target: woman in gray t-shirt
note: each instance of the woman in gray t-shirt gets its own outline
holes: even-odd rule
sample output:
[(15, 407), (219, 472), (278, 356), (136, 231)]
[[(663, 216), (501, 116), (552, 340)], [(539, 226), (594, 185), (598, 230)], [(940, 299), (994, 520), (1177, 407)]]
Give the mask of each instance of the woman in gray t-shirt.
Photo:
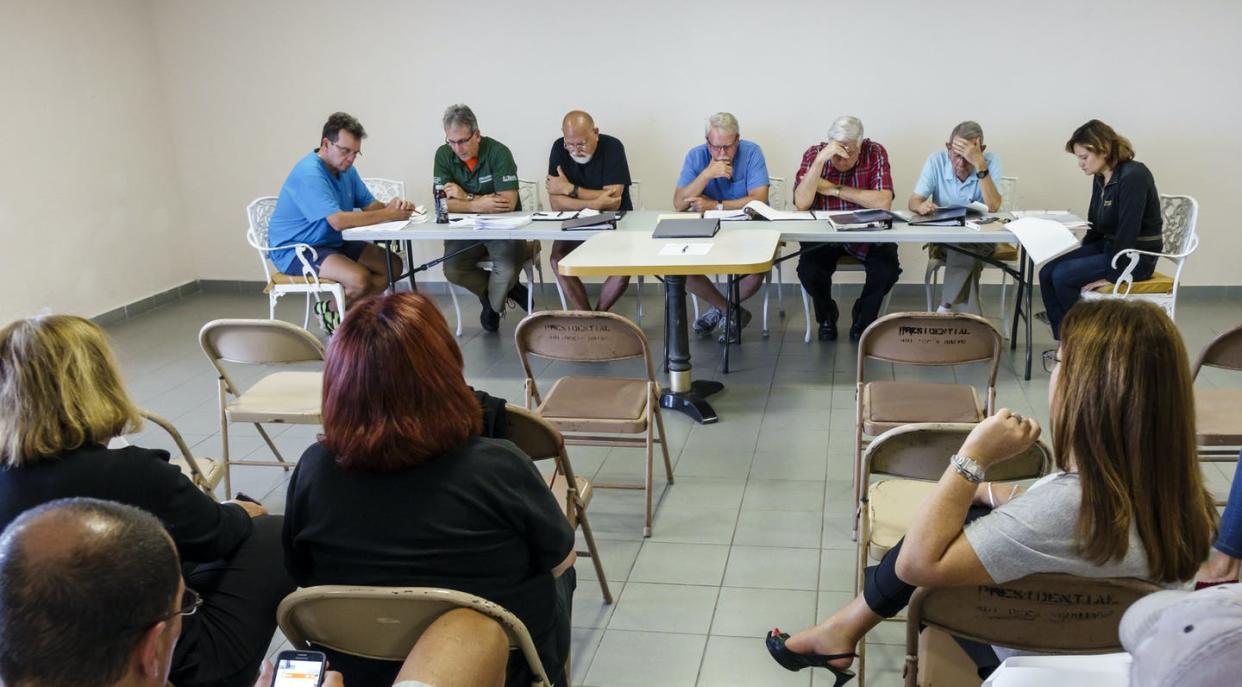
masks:
[(1109, 300), (1077, 304), (1064, 320), (1061, 349), (1049, 352), (1053, 363), (1049, 385), (1053, 449), (1059, 471), (1042, 479), (1026, 491), (980, 482), (982, 471), (1027, 449), (1040, 437), (1039, 424), (1003, 409), (974, 428), (930, 495), (902, 542), (888, 552), (878, 565), (867, 568), (863, 593), (822, 623), (791, 636), (774, 629), (765, 640), (770, 653), (784, 668), (827, 667), (842, 685), (853, 675), (848, 671), (858, 640), (879, 622), (903, 610), (916, 586), (956, 586), (1002, 583), (1032, 574), (1056, 572), (1095, 577), (1140, 577), (1166, 584), (1190, 579), (1207, 553), (1217, 517), (1203, 484), (1196, 453), (1191, 378), (1185, 349), (1175, 326), (1159, 308), (1137, 301)]

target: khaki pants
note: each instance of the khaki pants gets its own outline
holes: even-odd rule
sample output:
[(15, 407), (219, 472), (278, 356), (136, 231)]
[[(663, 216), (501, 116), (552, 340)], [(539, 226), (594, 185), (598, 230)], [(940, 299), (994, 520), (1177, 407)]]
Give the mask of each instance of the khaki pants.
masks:
[[(449, 282), (461, 286), (482, 299), (486, 298), (496, 312), (503, 312), (508, 291), (517, 283), (521, 268), (528, 256), (526, 242), (514, 240), (492, 240), (465, 251), (443, 263), (444, 273)], [(445, 254), (451, 253), (475, 242), (466, 240), (445, 240)], [(495, 266), (490, 272), (479, 268), (477, 263), (483, 260), (491, 260)]]

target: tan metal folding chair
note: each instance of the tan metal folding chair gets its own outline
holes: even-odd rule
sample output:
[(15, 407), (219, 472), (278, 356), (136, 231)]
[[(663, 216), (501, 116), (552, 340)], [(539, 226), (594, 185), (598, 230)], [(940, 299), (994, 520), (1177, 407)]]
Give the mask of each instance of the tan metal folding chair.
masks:
[(455, 590), (423, 587), (377, 587), (325, 585), (299, 589), (284, 598), (277, 609), (277, 623), (291, 645), (302, 650), (310, 649), (312, 644), (359, 657), (393, 661), (404, 661), (419, 638), (439, 616), (456, 608), (469, 608), (496, 620), (508, 634), (511, 650), (520, 650), (535, 677), (532, 686), (552, 687), (528, 630), (519, 618), (501, 606), (480, 597)]
[[(884, 432), (869, 444), (864, 455), (861, 477), (863, 487), (856, 554), (855, 594), (861, 593), (865, 569), (870, 561), (877, 562), (899, 542), (919, 514), (918, 509), (926, 496), (931, 492), (974, 425), (970, 423), (921, 423), (904, 425)], [(1027, 480), (1046, 475), (1052, 466), (1051, 451), (1043, 444), (1038, 442), (1026, 451), (987, 470), (987, 479), (993, 482)], [(860, 657), (860, 675), (864, 673), (866, 637), (859, 642), (857, 651)], [(871, 478), (881, 476), (887, 478), (872, 484)], [(901, 616), (890, 619), (901, 622)]]
[[(199, 333), (200, 346), (218, 372), (219, 414), (222, 443), (225, 492), (231, 494), (230, 465), (243, 465), (282, 467), (287, 470), (292, 467), (284, 458), (261, 423), (321, 424), (322, 371), (284, 371), (268, 374), (243, 391), (231, 378), (224, 364), (287, 365), (302, 363), (323, 363), (324, 346), (304, 328), (279, 320), (222, 319), (208, 322)], [(234, 460), (230, 456), (228, 427), (230, 423), (252, 423), (278, 461)]]
[(581, 528), (587, 545), (587, 552), (577, 552), (592, 559), (605, 602), (611, 605), (613, 601), (587, 515), (587, 508), (592, 498), (593, 488), (590, 480), (576, 475), (565, 449), (564, 437), (550, 422), (523, 408), (510, 404), (506, 408), (508, 428), (508, 438), (534, 461), (554, 459), (555, 469), (545, 479), (560, 504), (571, 526), (575, 528)]
[[(858, 508), (865, 484), (860, 480), (862, 457), (867, 437), (875, 437), (900, 425), (912, 423), (977, 423), (994, 412), (996, 380), (1002, 348), (1002, 337), (987, 319), (974, 315), (958, 313), (908, 313), (897, 313), (879, 318), (864, 331), (859, 342), (856, 383), (855, 455), (853, 477), (856, 534)], [(983, 362), (989, 363), (985, 402), (981, 404), (975, 387), (969, 384), (886, 381), (867, 381), (865, 364), (869, 360), (912, 366), (951, 366)]]
[[(526, 405), (564, 434), (566, 444), (642, 447), (646, 450), (645, 484), (597, 483), (596, 488), (646, 489), (644, 536), (650, 536), (652, 527), (653, 471), (654, 444), (660, 443), (668, 484), (674, 483), (659, 403), (659, 388), (647, 339), (639, 327), (624, 317), (609, 312), (545, 311), (532, 314), (519, 323), (515, 333), (516, 346), (526, 376), (525, 389)], [(638, 358), (644, 361), (645, 377), (634, 378), (567, 376), (557, 380), (546, 394), (541, 394), (535, 382), (529, 359), (531, 355), (559, 361), (590, 363), (607, 363)], [(618, 436), (641, 434), (641, 439)]]
[[(1242, 386), (1235, 388), (1195, 388), (1196, 428), (1200, 459), (1207, 461), (1236, 461), (1242, 442)], [(1196, 380), (1202, 367), (1210, 367), (1242, 373), (1242, 323), (1217, 336), (1201, 353), (1193, 368), (1193, 375)]]
[(143, 418), (150, 421), (160, 427), (170, 435), (181, 454), (181, 457), (172, 457), (169, 462), (176, 466), (211, 498), (216, 499), (214, 490), (223, 477), (225, 472), (222, 462), (207, 458), (195, 458), (182, 436), (171, 422), (149, 411), (141, 410), (141, 414)]
[(1001, 585), (979, 585), (950, 588), (919, 588), (908, 605), (905, 686), (916, 687), (919, 671), (919, 635), (924, 628), (933, 628), (959, 638), (1026, 651), (1077, 655), (1122, 651), (1117, 629), (1124, 613), (1136, 600), (1160, 589), (1155, 583), (1131, 578), (1091, 578), (1060, 574), (1038, 574)]

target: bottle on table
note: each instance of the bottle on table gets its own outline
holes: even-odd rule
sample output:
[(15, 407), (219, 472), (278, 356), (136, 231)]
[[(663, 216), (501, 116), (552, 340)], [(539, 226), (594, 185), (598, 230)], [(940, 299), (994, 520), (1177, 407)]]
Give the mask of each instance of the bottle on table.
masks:
[(434, 184), (434, 200), (436, 219), (436, 224), (446, 224), (449, 222), (447, 200), (447, 196), (444, 184)]

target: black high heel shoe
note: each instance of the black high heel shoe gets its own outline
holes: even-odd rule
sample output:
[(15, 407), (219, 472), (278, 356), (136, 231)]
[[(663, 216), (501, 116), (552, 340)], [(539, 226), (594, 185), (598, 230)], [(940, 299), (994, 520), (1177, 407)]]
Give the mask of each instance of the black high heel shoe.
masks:
[(786, 647), (785, 643), (790, 635), (780, 632), (779, 628), (774, 628), (766, 638), (765, 643), (770, 654), (780, 665), (790, 671), (796, 672), (809, 667), (819, 667), (828, 669), (835, 677), (834, 687), (840, 687), (855, 677), (855, 673), (849, 670), (835, 667), (827, 662), (843, 658), (852, 658), (857, 657), (856, 653), (842, 653), (829, 655), (815, 654), (802, 654), (794, 652)]

